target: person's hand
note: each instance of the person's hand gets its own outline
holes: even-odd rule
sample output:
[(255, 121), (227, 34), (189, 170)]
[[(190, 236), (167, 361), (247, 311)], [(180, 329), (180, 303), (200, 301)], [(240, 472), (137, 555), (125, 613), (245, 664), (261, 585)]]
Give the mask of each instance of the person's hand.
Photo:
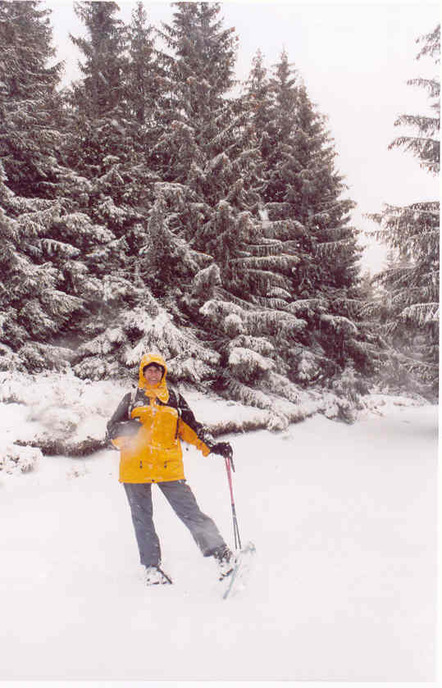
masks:
[(227, 442), (219, 442), (211, 447), (211, 453), (217, 454), (223, 456), (224, 458), (231, 459), (233, 455), (233, 450), (231, 444)]

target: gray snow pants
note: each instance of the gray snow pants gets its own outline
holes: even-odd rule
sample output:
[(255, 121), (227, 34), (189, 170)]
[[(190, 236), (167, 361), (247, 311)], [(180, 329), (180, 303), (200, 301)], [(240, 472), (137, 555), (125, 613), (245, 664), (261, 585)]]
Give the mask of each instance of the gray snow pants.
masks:
[[(177, 515), (188, 528), (204, 556), (210, 556), (220, 547), (225, 547), (225, 543), (212, 519), (201, 512), (191, 489), (184, 480), (155, 483), (161, 490)], [(148, 483), (123, 483), (129, 503), (139, 551), (141, 564), (145, 566), (154, 566), (161, 564), (161, 552), (159, 540), (153, 523), (152, 484)]]

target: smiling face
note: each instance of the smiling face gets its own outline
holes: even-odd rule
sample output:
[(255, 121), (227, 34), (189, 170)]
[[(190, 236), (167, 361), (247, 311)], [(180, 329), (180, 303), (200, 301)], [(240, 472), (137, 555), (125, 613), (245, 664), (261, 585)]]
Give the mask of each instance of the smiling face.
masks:
[(148, 385), (152, 387), (158, 385), (161, 381), (164, 372), (163, 368), (159, 365), (152, 363), (144, 368), (143, 375)]

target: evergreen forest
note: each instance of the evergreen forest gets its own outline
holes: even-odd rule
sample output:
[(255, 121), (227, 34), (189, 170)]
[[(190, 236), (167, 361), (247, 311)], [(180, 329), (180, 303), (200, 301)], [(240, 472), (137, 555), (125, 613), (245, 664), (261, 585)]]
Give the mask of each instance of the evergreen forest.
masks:
[[(438, 388), (439, 200), (400, 207), (387, 206), (375, 217), (379, 238), (389, 247), (388, 268), (371, 280), (361, 271), (358, 230), (351, 222), (352, 208), (327, 119), (311, 99), (302, 77), (284, 49), (276, 65), (267, 65), (259, 50), (244, 84), (234, 74), (240, 37), (224, 21), (220, 2), (175, 2), (171, 23), (153, 27), (146, 5), (135, 3), (130, 24), (122, 22), (116, 2), (75, 2), (75, 11), (85, 27), (84, 35), (70, 37), (78, 53), (82, 78), (62, 88), (63, 65), (54, 50), (51, 12), (39, 1), (0, 0), (0, 370), (35, 373), (72, 371), (79, 379), (134, 379), (142, 354), (155, 350), (167, 360), (170, 381), (275, 412), (275, 427), (297, 418), (300, 398), (330, 394), (337, 400), (337, 417), (351, 420), (351, 409), (360, 396), (374, 390), (418, 395), (435, 402)], [(409, 84), (427, 91), (430, 114), (403, 115), (396, 125), (409, 131), (393, 142), (431, 174), (439, 174), (440, 86), (438, 76), (440, 27), (419, 39), (418, 58), (434, 62), (434, 78)]]

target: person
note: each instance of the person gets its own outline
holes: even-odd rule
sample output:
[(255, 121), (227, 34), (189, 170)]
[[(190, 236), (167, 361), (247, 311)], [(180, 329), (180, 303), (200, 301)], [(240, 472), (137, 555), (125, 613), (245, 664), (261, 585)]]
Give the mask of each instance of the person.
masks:
[(154, 354), (146, 354), (139, 364), (138, 389), (125, 395), (107, 424), (107, 435), (113, 446), (120, 450), (119, 479), (124, 487), (129, 504), (141, 563), (145, 570), (145, 580), (148, 585), (172, 583), (171, 577), (161, 569), (161, 546), (153, 523), (152, 485), (156, 484), (168, 501), (177, 515), (189, 529), (196, 543), (205, 557), (213, 556), (218, 564), (220, 580), (233, 571), (234, 556), (221, 535), (214, 521), (200, 510), (195, 497), (185, 479), (181, 440), (196, 446), (205, 457), (212, 453), (232, 459), (232, 446), (226, 442), (215, 443), (203, 426), (198, 422), (183, 396), (169, 387), (167, 381), (167, 364), (161, 356)]

